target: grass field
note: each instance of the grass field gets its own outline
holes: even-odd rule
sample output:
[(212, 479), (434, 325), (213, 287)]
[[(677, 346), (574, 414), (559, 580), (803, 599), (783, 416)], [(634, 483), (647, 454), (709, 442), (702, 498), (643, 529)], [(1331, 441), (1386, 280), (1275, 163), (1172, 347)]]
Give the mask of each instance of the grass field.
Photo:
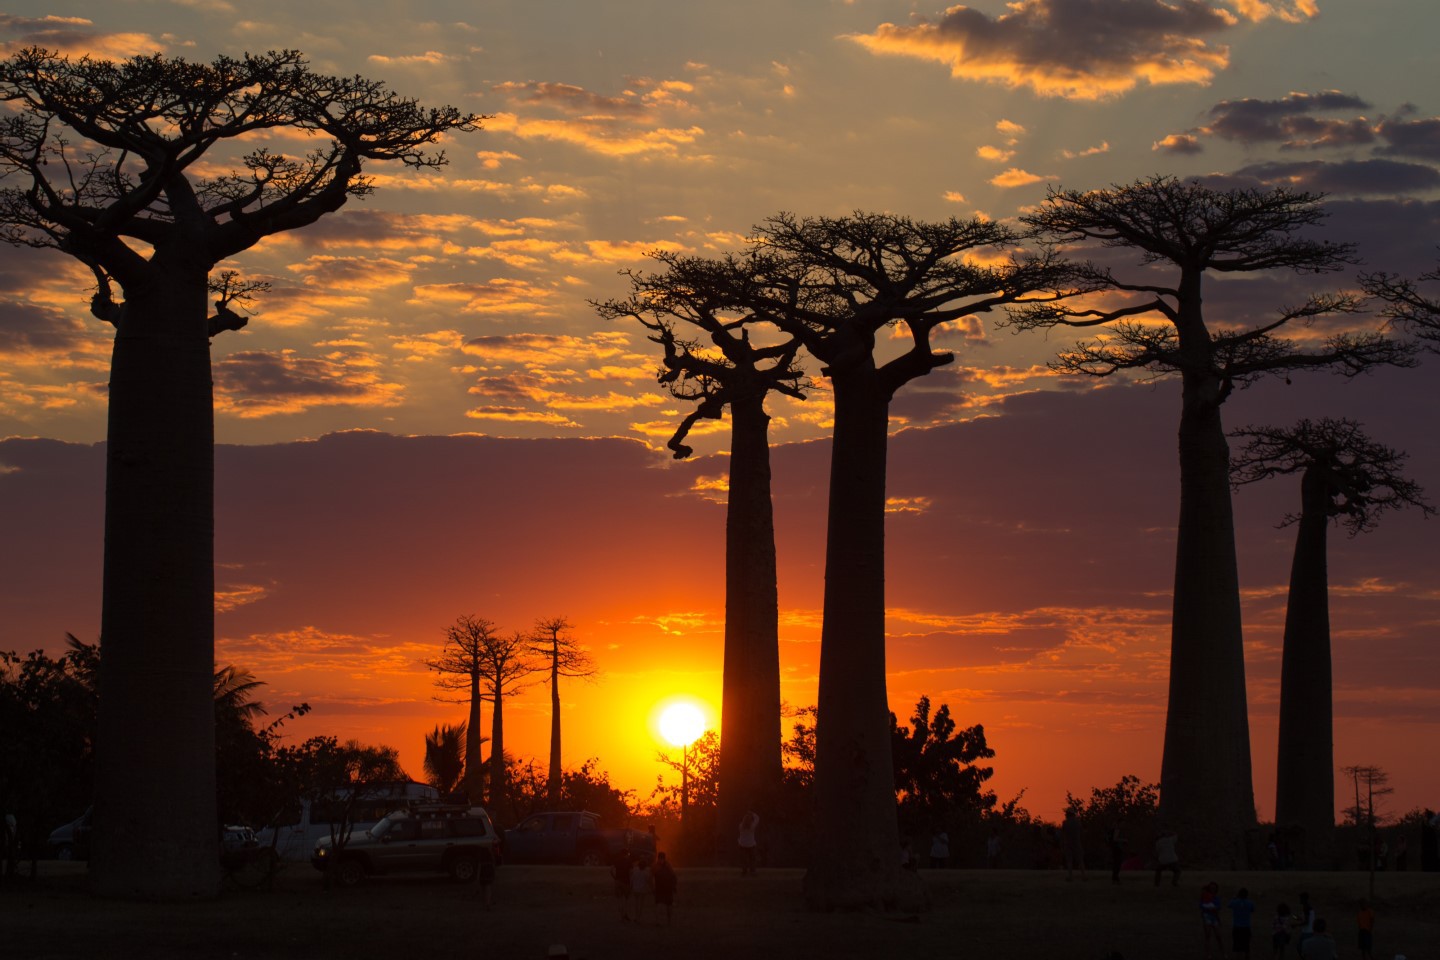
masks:
[[(1176, 886), (1154, 887), (1149, 875), (1129, 872), (1118, 886), (1104, 872), (1068, 884), (1057, 871), (921, 871), (932, 905), (919, 915), (809, 913), (800, 901), (801, 870), (774, 869), (749, 879), (723, 869), (682, 869), (673, 926), (654, 926), (653, 908), (645, 923), (621, 922), (605, 868), (502, 867), (487, 908), (474, 886), (458, 886), (439, 878), (373, 879), (350, 891), (324, 890), (319, 875), (304, 864), (287, 866), (270, 891), (230, 889), (218, 901), (178, 905), (99, 902), (86, 896), (83, 864), (42, 863), (41, 875), (0, 890), (0, 957), (33, 960), (48, 958), (270, 960), (329, 958), (432, 960), (545, 958), (550, 944), (565, 944), (573, 958), (592, 960), (682, 960), (716, 958), (1028, 958), (1098, 960), (1117, 950), (1126, 960), (1204, 957), (1197, 905), (1200, 885), (1213, 878), (1227, 899), (1245, 885), (1258, 905), (1255, 958), (1269, 960), (1269, 920), (1280, 899), (1295, 905), (1299, 891), (1308, 890), (1321, 916), (1328, 917), (1343, 959), (1357, 957), (1353, 916), (1368, 879), (1361, 873), (1257, 873), (1191, 872)], [(1376, 889), (1376, 960), (1440, 958), (1440, 874), (1379, 874)]]

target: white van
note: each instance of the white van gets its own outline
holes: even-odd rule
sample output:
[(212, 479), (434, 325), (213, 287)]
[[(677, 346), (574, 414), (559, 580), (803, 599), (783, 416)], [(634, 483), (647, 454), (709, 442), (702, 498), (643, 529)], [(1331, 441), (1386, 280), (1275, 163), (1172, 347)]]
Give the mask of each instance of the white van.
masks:
[[(350, 801), (350, 788), (337, 788), (330, 796), (313, 803), (309, 798), (301, 798), (282, 812), (273, 825), (256, 833), (259, 848), (274, 847), (281, 860), (309, 861), (319, 839), (331, 837), (333, 822), (341, 819)], [(372, 783), (362, 787), (352, 809), (352, 834), (363, 833), (392, 811), (416, 803), (435, 803), (439, 801), (439, 792), (432, 786), (411, 781)]]

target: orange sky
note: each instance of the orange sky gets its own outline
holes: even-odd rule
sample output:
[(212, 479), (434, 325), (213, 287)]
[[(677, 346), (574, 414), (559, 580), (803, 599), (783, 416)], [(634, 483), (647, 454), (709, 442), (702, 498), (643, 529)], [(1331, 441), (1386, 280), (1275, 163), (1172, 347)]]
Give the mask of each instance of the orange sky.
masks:
[[(296, 734), (326, 732), (394, 745), (417, 776), (425, 730), (464, 717), (463, 706), (438, 703), (424, 665), (457, 615), (475, 613), (512, 630), (565, 614), (603, 669), (597, 682), (564, 685), (566, 763), (597, 756), (618, 782), (646, 796), (658, 771), (652, 707), (680, 691), (719, 702), (725, 425), (698, 428), (696, 462), (675, 464), (662, 451), (683, 407), (654, 386), (655, 353), (638, 327), (600, 322), (590, 302), (625, 295), (624, 269), (647, 269), (651, 249), (710, 255), (736, 249), (764, 216), (884, 210), (918, 218), (1013, 217), (1041, 202), (1048, 187), (1091, 187), (1161, 173), (1326, 192), (1330, 237), (1358, 244), (1367, 267), (1414, 275), (1432, 267), (1440, 225), (1439, 9), (1429, 0), (1388, 0), (1384, 8), (1319, 0), (1094, 3), (1066, 0), (920, 5), (909, 1), (576, 4), (534, 0), (475, 5), (350, 3), (343, 19), (303, 3), (20, 1), (0, 16), (0, 53), (29, 44), (112, 57), (156, 50), (203, 60), (223, 52), (300, 47), (319, 71), (381, 78), (401, 93), (489, 115), (482, 131), (446, 139), (449, 167), (419, 173), (374, 166), (375, 194), (304, 230), (268, 239), (227, 266), (272, 284), (246, 329), (216, 338), (218, 658), (255, 671), (270, 705), (313, 704)], [(889, 494), (889, 693), (902, 720), (922, 693), (988, 731), (1000, 795), (1054, 816), (1065, 798), (1131, 774), (1158, 780), (1176, 504), (1173, 388), (1065, 381), (1045, 366), (1067, 337), (1010, 336), (990, 318), (936, 336), (958, 358), (897, 396)], [(61, 647), (66, 630), (91, 639), (97, 631), (108, 332), (88, 315), (89, 271), (55, 253), (0, 247), (0, 648)], [(1369, 536), (1332, 541), (1338, 763), (1380, 763), (1394, 774), (1396, 810), (1440, 803), (1440, 773), (1419, 748), (1440, 734), (1440, 569), (1429, 524), (1396, 515)], [(796, 707), (815, 702), (830, 407), (823, 380), (808, 401), (773, 404), (784, 697)], [(1422, 367), (1343, 383), (1323, 377), (1238, 391), (1225, 409), (1228, 426), (1349, 415), (1383, 442), (1410, 450), (1416, 479), (1440, 485), (1434, 357)], [(1272, 528), (1294, 497), (1278, 479), (1237, 498), (1257, 801), (1263, 818), (1272, 802), (1275, 695), (1291, 533)], [(1208, 286), (1205, 307), (1218, 323), (1250, 323), (1316, 287), (1264, 276)], [(537, 687), (511, 705), (507, 746), (522, 757), (547, 755), (548, 697)]]

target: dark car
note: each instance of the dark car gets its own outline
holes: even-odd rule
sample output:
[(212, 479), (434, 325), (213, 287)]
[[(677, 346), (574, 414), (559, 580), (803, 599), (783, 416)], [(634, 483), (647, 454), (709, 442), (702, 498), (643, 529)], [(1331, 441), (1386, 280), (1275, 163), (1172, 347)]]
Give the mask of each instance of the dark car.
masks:
[(415, 806), (390, 813), (368, 830), (354, 832), (337, 853), (331, 838), (323, 837), (317, 842), (310, 862), (321, 871), (334, 870), (333, 875), (342, 886), (354, 885), (367, 876), (395, 873), (448, 873), (455, 881), (468, 882), (476, 880), (482, 869), (495, 862), (496, 833), (487, 812), (483, 808), (436, 804)]
[(575, 863), (590, 865), (609, 864), (622, 853), (653, 857), (655, 850), (654, 838), (649, 833), (627, 829), (603, 829), (596, 813), (581, 812), (549, 812), (533, 814), (520, 822), (515, 828), (505, 832), (503, 849), (506, 863), (568, 864)]

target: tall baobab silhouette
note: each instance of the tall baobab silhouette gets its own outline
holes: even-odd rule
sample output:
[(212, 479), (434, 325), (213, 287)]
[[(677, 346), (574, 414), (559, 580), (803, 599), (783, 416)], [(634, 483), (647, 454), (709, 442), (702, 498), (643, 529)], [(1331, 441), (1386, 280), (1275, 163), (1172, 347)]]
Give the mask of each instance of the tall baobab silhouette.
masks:
[(560, 801), (562, 783), (561, 750), (561, 720), (559, 682), (560, 677), (590, 679), (596, 675), (597, 669), (590, 655), (569, 633), (574, 627), (564, 616), (537, 620), (533, 631), (528, 638), (529, 651), (542, 662), (540, 670), (548, 672), (552, 707), (550, 752), (547, 776), (547, 802), (552, 806)]
[(481, 713), (485, 694), (481, 683), (489, 677), (485, 654), (499, 633), (491, 620), (471, 615), (462, 615), (446, 629), (446, 638), (440, 656), (423, 662), (436, 673), (435, 685), (444, 690), (463, 692), (460, 699), (444, 698), (448, 702), (462, 702), (468, 705), (468, 718), (465, 725), (463, 788), (469, 802), (480, 803), (484, 798), (484, 767), (481, 757)]
[[(272, 52), (198, 63), (156, 54), (114, 62), (27, 48), (0, 62), (0, 99), (11, 108), (0, 134), (0, 240), (61, 251), (91, 268), (100, 280), (94, 311), (115, 326), (109, 395), (100, 707), (90, 887), (104, 896), (181, 899), (218, 893), (212, 680), (214, 635), (213, 422), (209, 337), (240, 322), (225, 302), (209, 317), (206, 288), (213, 268), (270, 235), (307, 226), (374, 188), (361, 171), (367, 161), (396, 161), (410, 167), (437, 167), (446, 159), (424, 149), (448, 132), (475, 129), (480, 118), (451, 108), (427, 109), (371, 80), (316, 75), (297, 51)], [(108, 297), (112, 279), (124, 290), (123, 304)], [(287, 156), (298, 137), (308, 143), (303, 156)]]
[(1332, 867), (1334, 860), (1335, 771), (1333, 750), (1332, 667), (1328, 583), (1327, 530), (1333, 521), (1347, 527), (1352, 537), (1373, 528), (1384, 511), (1413, 505), (1427, 516), (1435, 511), (1425, 501), (1420, 486), (1400, 473), (1407, 455), (1372, 441), (1354, 420), (1328, 419), (1302, 420), (1291, 427), (1251, 426), (1232, 431), (1230, 436), (1247, 440), (1245, 447), (1232, 458), (1232, 478), (1237, 487), (1277, 476), (1300, 475), (1300, 512), (1286, 516), (1281, 526), (1295, 524), (1297, 532), (1291, 571), (1283, 640), (1277, 761), (1275, 823), (1286, 835), (1298, 866), (1311, 869)]
[[(658, 378), (676, 398), (695, 403), (668, 443), (677, 460), (690, 456), (692, 449), (684, 442), (692, 426), (701, 419), (721, 419), (728, 407), (731, 423), (726, 523), (725, 624), (720, 745), (718, 823), (721, 830), (731, 829), (749, 809), (766, 804), (780, 788), (783, 772), (780, 745), (781, 714), (777, 574), (766, 397), (772, 392), (804, 400), (805, 373), (795, 358), (801, 346), (793, 336), (759, 347), (750, 340), (749, 316), (736, 305), (734, 292), (746, 283), (736, 272), (737, 263), (688, 257), (662, 252), (651, 256), (668, 269), (658, 274), (627, 273), (633, 290), (630, 298), (595, 305), (606, 319), (629, 317), (643, 324), (664, 353)], [(699, 333), (712, 347), (677, 333), (680, 324)]]
[(527, 637), (518, 631), (507, 635), (495, 634), (488, 637), (481, 654), (482, 671), (485, 694), (492, 704), (489, 805), (497, 812), (508, 799), (508, 787), (504, 748), (504, 703), (507, 698), (528, 685), (527, 678), (541, 669), (541, 664), (533, 655)]
[(1227, 445), (1220, 410), (1235, 388), (1264, 377), (1311, 369), (1355, 375), (1378, 364), (1412, 363), (1410, 350), (1378, 333), (1338, 333), (1309, 350), (1278, 331), (1359, 310), (1360, 298), (1347, 294), (1310, 294), (1306, 300), (1248, 328), (1211, 326), (1201, 305), (1205, 276), (1284, 270), (1305, 274), (1331, 272), (1351, 262), (1351, 247), (1305, 237), (1301, 231), (1324, 220), (1320, 196), (1286, 189), (1213, 189), (1198, 182), (1159, 176), (1091, 191), (1051, 189), (1041, 209), (1020, 218), (1049, 243), (1095, 245), (1135, 251), (1139, 260), (1123, 280), (1108, 269), (1092, 268), (1089, 283), (1122, 298), (1116, 306), (1083, 305), (1069, 300), (1014, 310), (1010, 322), (1019, 329), (1106, 327), (1103, 335), (1062, 352), (1052, 366), (1064, 372), (1103, 377), (1130, 370), (1180, 376), (1182, 401), (1178, 438), (1181, 481), (1173, 601), (1169, 693), (1161, 776), (1161, 817), (1179, 832), (1195, 859), (1244, 865), (1243, 830), (1255, 821), (1239, 595)]
[[(775, 215), (756, 228), (740, 302), (749, 314), (799, 341), (820, 363), (833, 388), (834, 414), (816, 742), (816, 836), (845, 840), (815, 844), (805, 882), (807, 901), (820, 909), (905, 900), (911, 893), (895, 854), (899, 847), (885, 671), (884, 529), (889, 407), (894, 394), (907, 383), (953, 360), (953, 354), (933, 347), (932, 338), (940, 328), (1035, 295), (1052, 296), (1067, 274), (1050, 256), (1020, 257), (1015, 233), (1000, 224), (978, 219), (923, 222), (896, 215), (859, 212), (839, 218)], [(880, 347), (879, 333), (891, 327), (908, 332), (908, 348)]]

